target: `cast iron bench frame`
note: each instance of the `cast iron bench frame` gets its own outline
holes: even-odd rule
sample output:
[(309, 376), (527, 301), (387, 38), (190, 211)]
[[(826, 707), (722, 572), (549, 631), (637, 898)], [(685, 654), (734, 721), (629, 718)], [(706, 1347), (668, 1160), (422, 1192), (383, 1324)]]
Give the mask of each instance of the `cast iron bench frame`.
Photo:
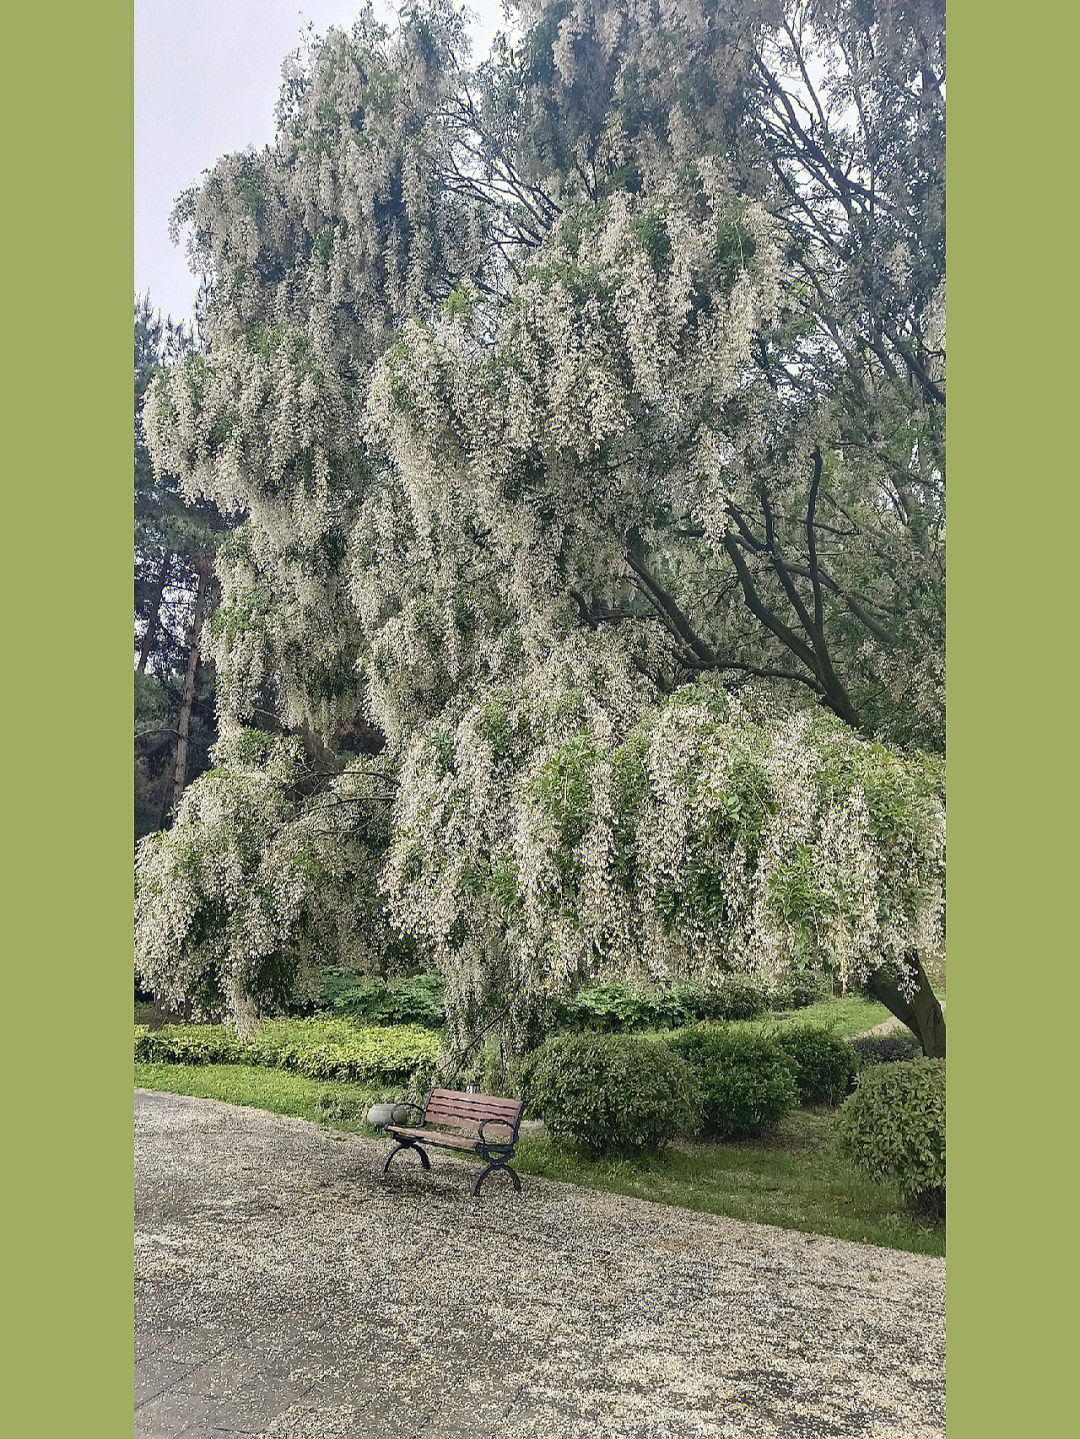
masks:
[[(388, 1124), (385, 1130), (398, 1141), (385, 1161), (383, 1173), (387, 1173), (395, 1156), (406, 1150), (418, 1151), (424, 1170), (431, 1168), (425, 1145), (477, 1153), (486, 1162), (471, 1191), (478, 1196), (485, 1178), (498, 1169), (509, 1174), (516, 1192), (521, 1192), (521, 1179), (511, 1165), (523, 1109), (521, 1100), (434, 1088), (423, 1105), (401, 1100), (399, 1107), (413, 1108), (421, 1114), (418, 1128)], [(489, 1139), (485, 1132), (490, 1126), (509, 1131), (508, 1139)]]

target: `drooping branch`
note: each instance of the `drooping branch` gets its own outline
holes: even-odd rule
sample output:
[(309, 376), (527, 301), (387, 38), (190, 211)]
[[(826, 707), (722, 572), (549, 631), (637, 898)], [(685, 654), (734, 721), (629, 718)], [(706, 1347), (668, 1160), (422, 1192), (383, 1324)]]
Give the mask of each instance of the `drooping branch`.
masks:
[(581, 592), (574, 588), (570, 588), (568, 593), (578, 606), (581, 619), (590, 629), (595, 630), (603, 623), (617, 623), (624, 620), (638, 618), (634, 611), (624, 608), (610, 609), (595, 601), (590, 603)]
[(724, 541), (724, 548), (736, 570), (747, 606), (760, 623), (805, 664), (811, 671), (815, 670), (816, 660), (812, 649), (785, 623), (768, 608), (760, 597), (738, 542), (733, 536), (727, 536)]
[[(765, 603), (757, 589), (737, 537), (730, 535), (724, 541), (724, 547), (736, 570), (747, 606), (761, 624), (804, 664), (816, 680), (822, 699), (839, 717), (856, 728), (861, 718), (829, 661), (823, 638), (820, 644), (808, 644)], [(797, 612), (805, 619), (805, 628), (813, 635), (812, 621), (800, 598)], [(774, 569), (779, 573), (775, 551), (769, 549), (768, 557)]]
[(634, 538), (626, 554), (627, 563), (639, 581), (641, 586), (667, 620), (669, 627), (695, 658), (706, 668), (714, 668), (716, 663), (715, 651), (693, 630), (688, 619), (672, 596), (661, 586), (649, 572), (640, 558), (640, 542)]

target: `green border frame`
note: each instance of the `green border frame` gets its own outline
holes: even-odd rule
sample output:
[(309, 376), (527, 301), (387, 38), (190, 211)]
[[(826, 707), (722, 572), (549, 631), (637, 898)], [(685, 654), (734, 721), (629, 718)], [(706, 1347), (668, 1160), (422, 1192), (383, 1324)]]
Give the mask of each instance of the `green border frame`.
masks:
[[(2, 355), (7, 505), (2, 582), (8, 863), (2, 868), (6, 1019), (2, 1080), (11, 1125), (5, 1146), (4, 1413), (13, 1434), (114, 1437), (132, 1430), (132, 1284), (130, 1004), (131, 782), (130, 519), (133, 18), (130, 3), (40, 5), (13, 12), (5, 35), (4, 132), (8, 137)], [(951, 19), (950, 210), (953, 560), (949, 601), (950, 677), (952, 1164), (950, 1287), (950, 1431), (956, 1435), (1056, 1435), (1074, 1427), (1075, 1315), (1080, 1278), (1075, 1235), (1075, 1054), (1080, 1016), (1073, 713), (1076, 682), (1077, 387), (1069, 350), (1079, 309), (1073, 130), (1080, 15), (1074, 6), (957, 0)]]
[(1070, 349), (1080, 308), (1077, 259), (1076, 106), (1080, 11), (1055, 0), (1026, 5), (961, 0), (950, 16), (949, 255), (951, 527), (954, 538), (948, 600), (950, 853), (950, 1102), (949, 1407), (951, 1436), (1057, 1436), (1076, 1428), (1076, 1317), (1080, 1279), (1077, 1237), (1076, 1079), (1080, 996), (1078, 945), (1075, 728), (1078, 494), (1078, 388)]
[(4, 977), (3, 1103), (7, 1122), (2, 1162), (4, 1197), (3, 1336), (5, 1426), (12, 1435), (115, 1439), (132, 1431), (133, 1326), (132, 1109), (130, 1056), (132, 848), (132, 655), (127, 629), (131, 604), (131, 424), (133, 17), (129, 0), (85, 5), (39, 4), (12, 8), (4, 29), (3, 127), (5, 151), (2, 361), (4, 518), (2, 582), (5, 851), (1, 904)]

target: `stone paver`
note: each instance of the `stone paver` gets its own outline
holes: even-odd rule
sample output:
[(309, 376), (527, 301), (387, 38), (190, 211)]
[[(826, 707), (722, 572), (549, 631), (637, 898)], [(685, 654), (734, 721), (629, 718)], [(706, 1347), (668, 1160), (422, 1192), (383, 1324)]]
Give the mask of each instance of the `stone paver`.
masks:
[(468, 1194), (473, 1171), (453, 1156), (435, 1156), (426, 1175), (403, 1159), (385, 1180), (380, 1171), (388, 1144), (217, 1102), (139, 1091), (136, 1095), (136, 1432), (137, 1436), (258, 1435), (271, 1439), (466, 1439), (488, 1434), (510, 1439), (697, 1439), (701, 1436), (871, 1436), (905, 1439), (944, 1434), (944, 1261), (716, 1218), (525, 1177), (522, 1197), (489, 1183), (478, 1200)]

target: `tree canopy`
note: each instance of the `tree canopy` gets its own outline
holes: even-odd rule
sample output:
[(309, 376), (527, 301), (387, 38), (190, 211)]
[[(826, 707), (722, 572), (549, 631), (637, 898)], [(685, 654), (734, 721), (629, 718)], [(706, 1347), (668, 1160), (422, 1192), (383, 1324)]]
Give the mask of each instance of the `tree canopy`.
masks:
[[(176, 208), (197, 265), (210, 275), (200, 345), (155, 378), (143, 409), (150, 455), (192, 502), (212, 502), (237, 519), (215, 560), (222, 598), (209, 627), (224, 733), (220, 770), (185, 801), (175, 831), (142, 851), (139, 954), (158, 977), (208, 971), (235, 1012), (275, 992), (256, 959), (219, 944), (238, 910), (203, 879), (244, 825), (222, 806), (265, 803), (291, 835), (324, 815), (320, 854), (340, 872), (342, 835), (358, 833), (389, 923), (435, 950), (462, 1016), (510, 975), (523, 991), (605, 963), (754, 968), (815, 963), (856, 979), (886, 967), (909, 996), (925, 981), (915, 957), (938, 941), (942, 810), (938, 762), (944, 734), (944, 12), (933, 0), (531, 0), (516, 7), (520, 33), (470, 67), (462, 19), (450, 0), (424, 0), (387, 31), (367, 9), (349, 32), (332, 31), (286, 63), (274, 145), (223, 158)], [(349, 941), (324, 895), (283, 909), (255, 948), (285, 968)], [(632, 858), (633, 892), (619, 875), (622, 766), (632, 752), (648, 777), (648, 823), (672, 841), (669, 875), (656, 842)], [(308, 773), (278, 779), (235, 759), (240, 725), (296, 733)], [(170, 876), (189, 863), (201, 940), (168, 908)], [(804, 866), (829, 897), (787, 920), (780, 898)], [(541, 795), (580, 790), (589, 818), (560, 827)], [(765, 850), (748, 850), (742, 804), (761, 805)], [(268, 863), (269, 830), (256, 824), (256, 848), (234, 874)], [(512, 881), (491, 836), (520, 845)], [(812, 815), (780, 759), (818, 795)], [(675, 758), (696, 723), (701, 754)]]

